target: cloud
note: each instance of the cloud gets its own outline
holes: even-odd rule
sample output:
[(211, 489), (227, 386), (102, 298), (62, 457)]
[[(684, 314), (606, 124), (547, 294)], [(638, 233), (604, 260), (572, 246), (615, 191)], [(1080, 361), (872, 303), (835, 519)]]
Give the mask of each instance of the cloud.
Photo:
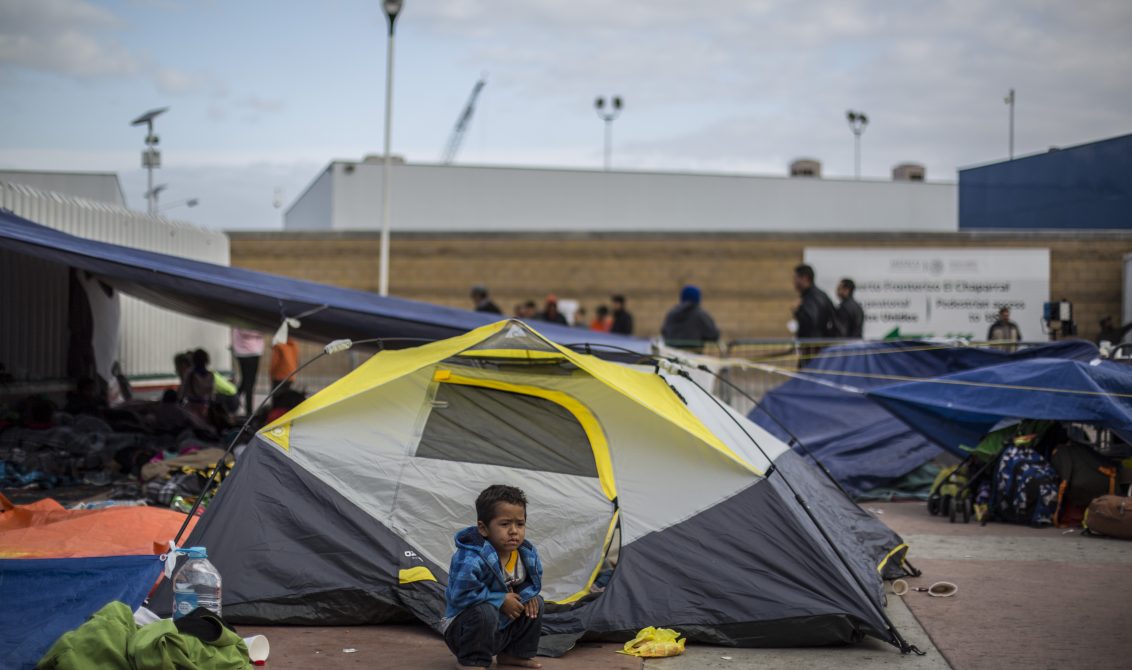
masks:
[(108, 11), (82, 0), (6, 0), (0, 4), (0, 66), (50, 73), (75, 78), (87, 78), (132, 75), (141, 70), (141, 64), (124, 46), (103, 33), (121, 26), (120, 21)]
[(846, 108), (866, 110), (873, 121), (863, 139), (866, 173), (885, 174), (893, 162), (912, 159), (926, 162), (934, 178), (953, 178), (957, 166), (1006, 157), (1006, 109), (1001, 100), (1011, 86), (1018, 90), (1017, 139), (1020, 150), (1036, 150), (1126, 132), (1132, 93), (1127, 84), (1132, 65), (1132, 4), (1091, 0), (1082, 2), (974, 3), (961, 0), (896, 4), (882, 0), (720, 0), (712, 3), (642, 0), (558, 2), (551, 0), (440, 0), (408, 7), (404, 21), (421, 21), (430, 34), (465, 48), (464, 59), (490, 71), (497, 89), (525, 99), (583, 101), (597, 94), (620, 93), (627, 101), (618, 132), (647, 126), (651, 137), (617, 145), (614, 156), (619, 165), (644, 167), (773, 166), (782, 174), (790, 158), (810, 154), (824, 159), (834, 174), (852, 173), (852, 138), (843, 118)]

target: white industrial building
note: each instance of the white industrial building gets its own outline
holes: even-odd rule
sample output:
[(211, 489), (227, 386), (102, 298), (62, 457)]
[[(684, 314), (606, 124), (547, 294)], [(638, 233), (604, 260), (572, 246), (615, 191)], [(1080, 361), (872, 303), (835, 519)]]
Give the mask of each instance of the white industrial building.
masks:
[[(229, 240), (225, 233), (128, 210), (115, 202), (114, 193), (121, 194), (116, 175), (61, 173), (46, 173), (39, 183), (67, 190), (70, 194), (44, 191), (25, 185), (27, 172), (19, 172), (15, 183), (0, 179), (0, 207), (30, 221), (80, 237), (223, 265), (229, 265)], [(67, 376), (70, 283), (67, 266), (0, 249), (0, 364), (11, 381), (2, 387), (0, 395), (54, 389), (41, 383), (46, 380), (64, 380)], [(113, 359), (119, 362), (123, 372), (136, 380), (173, 378), (172, 358), (175, 353), (200, 347), (209, 351), (215, 369), (230, 370), (229, 327), (160, 308), (127, 295), (113, 295), (104, 300), (93, 291), (91, 308), (95, 323), (95, 336), (117, 337)], [(77, 278), (90, 293), (94, 285), (85, 277)], [(74, 193), (90, 194), (92, 198), (72, 197)], [(100, 368), (110, 366), (99, 361)]]
[[(391, 167), (391, 229), (396, 232), (688, 232), (956, 232), (958, 187), (954, 182), (924, 182), (920, 166), (898, 165), (892, 181), (820, 178), (820, 164), (810, 160), (791, 177), (718, 174), (406, 164), (399, 161)], [(333, 161), (284, 213), (284, 229), (299, 231), (375, 230), (380, 227), (383, 186), (383, 158), (370, 157), (362, 161)]]
[(0, 181), (26, 186), (41, 192), (57, 193), (90, 201), (104, 203), (124, 208), (127, 206), (118, 175), (112, 172), (77, 172), (14, 170), (0, 170)]

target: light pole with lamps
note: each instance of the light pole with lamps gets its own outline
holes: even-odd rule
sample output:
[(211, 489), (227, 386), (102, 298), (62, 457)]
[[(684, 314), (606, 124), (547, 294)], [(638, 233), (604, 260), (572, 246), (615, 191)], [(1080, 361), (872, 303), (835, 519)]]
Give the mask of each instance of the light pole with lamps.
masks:
[(404, 5), (403, 0), (384, 0), (383, 6), (388, 22), (387, 66), (386, 71), (383, 181), (383, 195), (379, 266), (379, 295), (388, 296), (390, 231), (391, 209), (391, 152), (392, 90), (395, 22)]
[(868, 124), (868, 119), (865, 113), (850, 110), (845, 114), (850, 127), (855, 137), (855, 178), (860, 180), (860, 138), (865, 129)]
[(612, 123), (620, 114), (623, 107), (623, 100), (618, 96), (613, 96), (609, 103), (609, 110), (605, 111), (606, 105), (606, 101), (604, 97), (598, 96), (595, 101), (595, 109), (598, 115), (605, 123), (604, 169), (608, 171), (611, 166)]
[(142, 167), (146, 169), (148, 174), (146, 195), (147, 201), (147, 213), (152, 216), (157, 215), (157, 196), (163, 186), (155, 189), (153, 181), (155, 169), (160, 167), (160, 153), (156, 148), (159, 142), (158, 136), (153, 132), (154, 119), (161, 114), (169, 110), (168, 106), (151, 110), (140, 116), (131, 122), (132, 126), (146, 125), (147, 129), (147, 135), (145, 139), (146, 148), (142, 153)]

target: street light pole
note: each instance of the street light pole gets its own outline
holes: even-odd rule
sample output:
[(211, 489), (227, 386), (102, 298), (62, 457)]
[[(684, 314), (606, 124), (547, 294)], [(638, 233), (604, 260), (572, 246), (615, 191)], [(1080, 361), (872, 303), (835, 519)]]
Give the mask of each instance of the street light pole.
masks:
[(618, 96), (612, 96), (610, 103), (610, 108), (608, 112), (605, 111), (606, 102), (605, 98), (599, 96), (595, 101), (595, 109), (598, 115), (605, 123), (604, 168), (606, 171), (610, 170), (611, 164), (612, 134), (612, 123), (620, 114), (623, 107), (623, 100)]
[(868, 124), (868, 119), (866, 113), (849, 110), (846, 115), (850, 128), (855, 137), (855, 178), (860, 180), (860, 142), (861, 136)]
[(1009, 107), (1009, 159), (1013, 161), (1014, 155), (1014, 122), (1015, 100), (1015, 91), (1012, 87), (1004, 100), (1004, 101)]
[(142, 167), (147, 170), (147, 190), (145, 196), (147, 200), (147, 212), (150, 216), (154, 216), (158, 213), (157, 200), (158, 193), (163, 186), (155, 189), (154, 184), (154, 169), (160, 168), (160, 153), (156, 148), (159, 142), (159, 138), (154, 132), (154, 119), (161, 114), (169, 110), (168, 106), (148, 111), (131, 122), (132, 126), (146, 125), (147, 133), (145, 140), (146, 148), (142, 153)]
[(403, 6), (403, 0), (385, 0), (383, 4), (388, 23), (388, 34), (385, 103), (383, 186), (383, 195), (379, 266), (379, 295), (388, 296), (390, 231), (391, 213), (391, 134), (392, 112), (392, 93), (395, 21)]

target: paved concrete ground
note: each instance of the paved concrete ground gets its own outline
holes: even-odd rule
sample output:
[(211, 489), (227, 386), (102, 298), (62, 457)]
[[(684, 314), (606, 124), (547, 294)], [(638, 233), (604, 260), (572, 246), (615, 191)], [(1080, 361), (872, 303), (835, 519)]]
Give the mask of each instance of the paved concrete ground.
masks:
[[(923, 593), (909, 593), (903, 599), (890, 595), (888, 613), (905, 638), (928, 652), (925, 657), (904, 656), (888, 645), (871, 640), (857, 646), (815, 649), (737, 649), (690, 645), (682, 657), (644, 661), (615, 653), (617, 644), (582, 644), (560, 659), (541, 659), (547, 669), (646, 670), (830, 668), (841, 670), (893, 667), (909, 670), (943, 669), (1132, 667), (1132, 632), (1128, 626), (1132, 612), (1132, 543), (1080, 536), (1057, 529), (1036, 529), (1002, 524), (956, 524), (928, 515), (923, 503), (887, 503), (865, 505), (910, 542), (912, 562), (926, 574), (910, 583), (925, 586), (941, 579), (957, 583), (960, 592), (952, 598), (932, 598)], [(391, 626), (344, 628), (242, 627), (241, 634), (267, 634), (272, 646), (269, 669), (406, 668), (428, 670), (453, 667), (453, 660), (441, 640), (423, 627)]]
[(1132, 542), (1093, 537), (1054, 528), (1036, 529), (1008, 524), (951, 524), (945, 519), (927, 515), (922, 504), (894, 503), (864, 506), (879, 512), (878, 517), (904, 536), (911, 547), (911, 560), (925, 575), (911, 584), (927, 585), (940, 579), (956, 583), (960, 590), (953, 598), (932, 598), (922, 593), (909, 593), (904, 599), (953, 667), (965, 669), (1000, 668), (1132, 668), (1132, 634), (1128, 623), (1132, 614)]

